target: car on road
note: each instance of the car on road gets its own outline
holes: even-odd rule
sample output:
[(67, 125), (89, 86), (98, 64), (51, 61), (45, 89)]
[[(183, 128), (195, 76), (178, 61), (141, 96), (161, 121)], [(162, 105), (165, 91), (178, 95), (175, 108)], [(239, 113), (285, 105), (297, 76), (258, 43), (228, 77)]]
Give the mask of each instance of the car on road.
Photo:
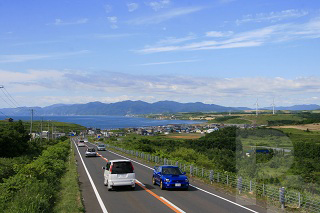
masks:
[(85, 153), (85, 156), (88, 157), (96, 157), (97, 155), (96, 151), (94, 147), (88, 147)]
[(78, 143), (78, 147), (85, 147), (86, 146), (83, 140), (79, 140)]
[(97, 150), (100, 151), (106, 151), (106, 147), (105, 144), (98, 144), (97, 146)]
[(171, 188), (188, 190), (189, 186), (189, 181), (187, 177), (185, 172), (182, 172), (178, 166), (163, 165), (161, 166), (155, 166), (154, 169), (152, 179), (152, 183), (155, 185), (159, 185), (162, 190), (165, 189), (171, 189)]
[(112, 160), (108, 161), (105, 167), (103, 167), (104, 173), (104, 185), (107, 186), (108, 190), (110, 190), (118, 186), (126, 186), (130, 187), (131, 191), (135, 189), (135, 177), (134, 168), (131, 161), (123, 159), (118, 159), (120, 160)]

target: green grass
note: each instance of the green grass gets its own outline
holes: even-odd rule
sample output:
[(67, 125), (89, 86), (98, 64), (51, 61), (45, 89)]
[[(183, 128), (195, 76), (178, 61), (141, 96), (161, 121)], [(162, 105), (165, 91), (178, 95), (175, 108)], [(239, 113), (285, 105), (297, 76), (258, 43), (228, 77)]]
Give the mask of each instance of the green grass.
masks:
[(304, 119), (294, 114), (274, 114), (276, 115), (268, 114), (259, 114), (258, 116), (254, 115), (251, 115), (247, 114), (249, 115), (244, 115), (240, 117), (232, 118), (234, 116), (224, 116), (226, 117), (230, 117), (230, 119), (228, 119), (222, 122), (219, 121), (219, 119), (214, 119), (209, 121), (209, 123), (216, 123), (235, 124), (250, 124), (267, 125), (269, 120), (270, 121), (284, 120), (293, 121), (301, 121)]
[(289, 136), (290, 140), (292, 140), (292, 142), (309, 142), (320, 143), (320, 131), (309, 131), (309, 132), (302, 130), (290, 128), (281, 128), (280, 131), (282, 131)]
[[(54, 121), (49, 123), (49, 128), (48, 127), (48, 121), (43, 121), (42, 124), (42, 129), (43, 131), (47, 131), (49, 129), (49, 131), (52, 131), (52, 124), (54, 127), (54, 131), (64, 132), (67, 133), (71, 131), (77, 131), (84, 130), (87, 128), (80, 125), (71, 123), (61, 122)], [(40, 132), (41, 130), (41, 121), (33, 121), (33, 132)], [(26, 129), (30, 129), (30, 121), (22, 121)], [(3, 126), (4, 126), (9, 124), (10, 123), (2, 120), (0, 120), (0, 129), (2, 125)]]
[(81, 200), (81, 195), (78, 183), (78, 177), (77, 168), (73, 151), (71, 151), (69, 159), (66, 163), (67, 163), (67, 170), (61, 180), (60, 192), (58, 194), (58, 199), (53, 209), (53, 212), (60, 213), (76, 213), (85, 212), (84, 207)]

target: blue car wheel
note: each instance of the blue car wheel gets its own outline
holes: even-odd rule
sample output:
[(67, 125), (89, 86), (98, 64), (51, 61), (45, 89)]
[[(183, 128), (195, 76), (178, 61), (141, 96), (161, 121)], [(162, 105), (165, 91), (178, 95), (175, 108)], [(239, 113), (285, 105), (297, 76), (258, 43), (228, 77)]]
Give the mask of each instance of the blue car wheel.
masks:
[(165, 188), (163, 185), (162, 179), (160, 182), (160, 189), (162, 190), (166, 189)]
[(156, 182), (154, 176), (152, 178), (152, 184), (155, 185), (156, 185)]

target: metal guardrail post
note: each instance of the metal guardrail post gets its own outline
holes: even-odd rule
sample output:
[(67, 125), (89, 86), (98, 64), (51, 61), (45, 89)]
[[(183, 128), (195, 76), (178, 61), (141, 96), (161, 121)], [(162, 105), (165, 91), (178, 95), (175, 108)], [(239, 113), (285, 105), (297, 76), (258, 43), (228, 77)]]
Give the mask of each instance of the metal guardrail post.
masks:
[(237, 187), (239, 191), (239, 195), (242, 191), (242, 177), (239, 177), (238, 180)]
[(211, 185), (213, 181), (214, 183), (214, 171), (212, 170), (210, 170), (209, 180), (211, 181)]
[(281, 209), (284, 209), (285, 207), (285, 188), (283, 187), (282, 186), (279, 190), (279, 201), (281, 204)]

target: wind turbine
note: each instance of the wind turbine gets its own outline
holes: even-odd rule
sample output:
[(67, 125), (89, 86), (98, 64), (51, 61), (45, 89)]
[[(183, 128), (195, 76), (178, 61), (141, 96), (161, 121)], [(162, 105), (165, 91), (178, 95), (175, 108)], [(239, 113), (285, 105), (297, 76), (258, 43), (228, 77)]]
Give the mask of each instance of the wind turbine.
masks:
[(259, 106), (258, 102), (258, 98), (255, 104), (254, 104), (256, 107), (256, 116), (258, 116), (258, 108)]
[(273, 103), (271, 105), (273, 108), (273, 116), (275, 113), (275, 108), (274, 97), (273, 99)]

